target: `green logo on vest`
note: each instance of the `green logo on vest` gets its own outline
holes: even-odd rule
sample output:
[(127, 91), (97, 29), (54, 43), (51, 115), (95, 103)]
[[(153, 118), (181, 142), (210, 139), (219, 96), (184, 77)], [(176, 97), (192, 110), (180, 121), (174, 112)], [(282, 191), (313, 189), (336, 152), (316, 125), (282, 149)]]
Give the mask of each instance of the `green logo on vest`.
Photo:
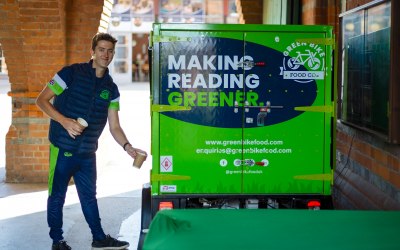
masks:
[(103, 90), (100, 95), (101, 98), (107, 100), (109, 99), (110, 92), (107, 90)]
[(64, 152), (64, 156), (67, 157), (71, 157), (72, 155), (72, 153), (68, 152)]

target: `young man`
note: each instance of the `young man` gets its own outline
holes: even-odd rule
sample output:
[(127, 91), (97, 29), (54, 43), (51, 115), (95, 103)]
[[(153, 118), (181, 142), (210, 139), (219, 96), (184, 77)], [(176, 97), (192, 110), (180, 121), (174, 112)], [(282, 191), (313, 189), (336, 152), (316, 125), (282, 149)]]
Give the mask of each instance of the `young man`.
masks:
[[(128, 242), (119, 241), (104, 233), (101, 225), (96, 196), (96, 152), (98, 145), (98, 140), (108, 120), (110, 131), (113, 137), (131, 157), (135, 158), (138, 152), (143, 150), (132, 147), (120, 125), (118, 113), (119, 107), (119, 92), (108, 71), (108, 66), (111, 62), (115, 53), (114, 49), (117, 39), (106, 33), (100, 33), (93, 36), (91, 51), (92, 59), (87, 63), (74, 64), (63, 68), (52, 78), (37, 98), (36, 103), (41, 110), (51, 118), (49, 131), (50, 149), (49, 182), (49, 193), (47, 209), (47, 218), (50, 229), (49, 234), (53, 241), (52, 250), (58, 250), (71, 249), (64, 240), (62, 226), (62, 212), (69, 180), (73, 177), (79, 196), (83, 213), (93, 235), (92, 249), (124, 249), (130, 246)], [(88, 123), (87, 127), (81, 125), (76, 119), (83, 118)]]

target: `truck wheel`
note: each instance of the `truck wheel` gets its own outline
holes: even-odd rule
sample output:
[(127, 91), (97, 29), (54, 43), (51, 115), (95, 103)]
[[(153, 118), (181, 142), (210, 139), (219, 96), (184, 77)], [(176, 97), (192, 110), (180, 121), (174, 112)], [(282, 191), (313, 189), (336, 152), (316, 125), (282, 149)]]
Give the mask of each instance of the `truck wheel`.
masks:
[(324, 204), (322, 208), (325, 209), (329, 210), (333, 210), (335, 209), (334, 207), (333, 200), (332, 196), (329, 196), (324, 199), (324, 203), (322, 204)]
[(151, 216), (151, 187), (149, 183), (147, 183), (143, 185), (142, 192), (142, 196), (141, 217), (141, 227), (138, 245), (138, 250), (141, 250), (143, 246), (145, 237), (150, 225), (152, 219)]

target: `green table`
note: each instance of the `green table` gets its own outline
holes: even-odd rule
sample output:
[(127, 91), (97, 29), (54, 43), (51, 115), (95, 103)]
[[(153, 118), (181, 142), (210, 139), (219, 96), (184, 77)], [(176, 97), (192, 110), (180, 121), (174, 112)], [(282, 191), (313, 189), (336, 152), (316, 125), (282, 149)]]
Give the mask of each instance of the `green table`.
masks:
[(228, 209), (188, 209), (186, 210), (166, 210), (158, 212), (152, 222), (143, 247), (144, 250), (175, 250), (216, 249), (220, 250), (229, 249), (247, 250), (266, 249), (362, 249), (400, 249), (400, 211), (378, 211), (312, 210), (283, 210), (265, 209), (254, 210), (242, 209), (238, 210)]

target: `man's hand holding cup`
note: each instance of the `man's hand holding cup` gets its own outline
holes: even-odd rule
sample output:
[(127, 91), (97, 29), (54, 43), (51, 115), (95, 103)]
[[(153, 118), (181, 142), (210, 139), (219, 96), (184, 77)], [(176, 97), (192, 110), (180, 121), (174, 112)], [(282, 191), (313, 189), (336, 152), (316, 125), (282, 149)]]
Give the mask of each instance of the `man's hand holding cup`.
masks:
[(130, 143), (126, 143), (123, 147), (132, 158), (134, 158), (133, 166), (139, 169), (140, 169), (143, 163), (146, 159), (147, 158), (147, 154), (145, 151), (132, 147), (132, 145)]

